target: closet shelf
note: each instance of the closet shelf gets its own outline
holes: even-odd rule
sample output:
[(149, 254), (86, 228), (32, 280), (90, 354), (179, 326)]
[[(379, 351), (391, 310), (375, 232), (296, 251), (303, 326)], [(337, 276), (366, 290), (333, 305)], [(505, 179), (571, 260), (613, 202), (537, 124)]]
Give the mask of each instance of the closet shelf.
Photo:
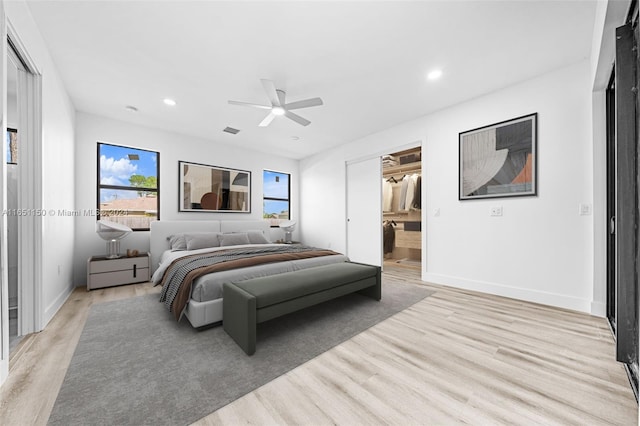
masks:
[(383, 212), (383, 220), (393, 220), (399, 223), (421, 221), (421, 211), (413, 211), (409, 212), (403, 211), (398, 212)]
[(383, 176), (385, 177), (394, 175), (402, 173), (407, 173), (420, 172), (422, 164), (421, 162), (415, 162), (394, 166), (387, 166), (383, 167)]

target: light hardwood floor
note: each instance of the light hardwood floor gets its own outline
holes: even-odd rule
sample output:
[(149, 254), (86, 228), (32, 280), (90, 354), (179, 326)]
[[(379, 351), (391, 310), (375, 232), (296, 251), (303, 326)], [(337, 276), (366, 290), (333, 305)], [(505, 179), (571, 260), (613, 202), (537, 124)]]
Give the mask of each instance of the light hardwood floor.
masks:
[[(622, 365), (614, 361), (614, 343), (605, 320), (579, 313), (494, 296), (430, 285), (436, 291), (433, 295), (200, 420), (197, 424), (458, 424), (637, 425), (637, 406)], [(25, 339), (14, 357), (8, 382), (0, 390), (0, 425), (45, 424), (92, 304), (159, 291), (146, 284), (86, 292), (78, 288), (43, 332)], [(385, 267), (384, 279), (420, 285), (419, 272), (410, 269)]]

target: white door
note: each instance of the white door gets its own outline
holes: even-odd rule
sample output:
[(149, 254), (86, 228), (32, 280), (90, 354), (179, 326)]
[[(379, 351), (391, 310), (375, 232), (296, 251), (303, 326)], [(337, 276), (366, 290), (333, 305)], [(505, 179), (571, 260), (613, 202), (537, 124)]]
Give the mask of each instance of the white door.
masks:
[(346, 179), (347, 183), (346, 193), (347, 197), (347, 254), (351, 261), (364, 263), (378, 266), (382, 266), (382, 202), (381, 198), (382, 184), (381, 157), (351, 163), (347, 163)]
[[(8, 291), (7, 248), (7, 215), (2, 215), (0, 219), (0, 305), (1, 309), (0, 318), (0, 384), (4, 383), (8, 375), (9, 363)], [(4, 111), (4, 105), (6, 105), (6, 94), (4, 89), (6, 86), (4, 83), (7, 58), (7, 27), (5, 17), (4, 2), (0, 2), (0, 84), (0, 127), (0, 132), (4, 141), (0, 155), (0, 209), (5, 211), (7, 198), (5, 189), (6, 185), (6, 139), (5, 137), (7, 124), (6, 121), (6, 111)]]

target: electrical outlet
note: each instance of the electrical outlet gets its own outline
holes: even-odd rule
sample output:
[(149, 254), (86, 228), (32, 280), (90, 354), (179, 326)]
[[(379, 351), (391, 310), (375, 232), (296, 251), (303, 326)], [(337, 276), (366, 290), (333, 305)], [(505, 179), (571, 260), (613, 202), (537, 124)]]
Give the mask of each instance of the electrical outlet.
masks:
[(591, 204), (580, 204), (579, 207), (579, 215), (584, 216), (591, 215)]
[(435, 210), (434, 208), (434, 214), (433, 212), (434, 217), (439, 217), (440, 215), (440, 208), (436, 208)]
[(502, 210), (502, 206), (492, 206), (490, 212), (490, 216), (502, 216), (503, 212)]

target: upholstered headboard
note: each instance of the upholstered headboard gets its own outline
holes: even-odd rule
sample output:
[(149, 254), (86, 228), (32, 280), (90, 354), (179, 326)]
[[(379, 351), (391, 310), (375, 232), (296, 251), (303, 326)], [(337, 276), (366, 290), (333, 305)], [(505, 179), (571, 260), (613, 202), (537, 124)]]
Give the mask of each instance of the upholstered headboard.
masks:
[(150, 238), (151, 272), (155, 271), (158, 266), (161, 257), (164, 251), (168, 250), (170, 247), (167, 237), (176, 233), (205, 231), (208, 232), (239, 232), (253, 230), (262, 230), (268, 238), (269, 234), (270, 226), (268, 222), (263, 220), (238, 220), (236, 221), (155, 221), (150, 223)]

